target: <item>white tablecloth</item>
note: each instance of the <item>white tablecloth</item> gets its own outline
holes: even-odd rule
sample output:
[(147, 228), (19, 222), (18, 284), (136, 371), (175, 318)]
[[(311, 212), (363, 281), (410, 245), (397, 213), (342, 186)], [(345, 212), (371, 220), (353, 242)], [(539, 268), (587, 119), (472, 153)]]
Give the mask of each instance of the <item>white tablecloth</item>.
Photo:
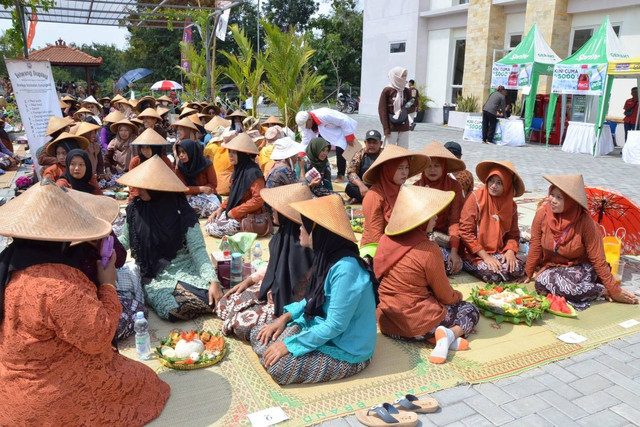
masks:
[[(562, 151), (573, 153), (593, 154), (593, 147), (595, 139), (595, 125), (591, 123), (578, 122), (570, 121), (567, 130), (566, 136), (562, 147)], [(614, 147), (610, 127), (604, 125), (596, 148), (596, 156), (605, 155), (613, 151)]]
[(501, 129), (501, 140), (496, 140), (496, 145), (520, 146), (524, 146), (525, 142), (524, 121), (519, 119), (499, 119), (498, 124)]
[(634, 164), (640, 164), (640, 131), (629, 131), (626, 142), (622, 150), (622, 158), (624, 162)]

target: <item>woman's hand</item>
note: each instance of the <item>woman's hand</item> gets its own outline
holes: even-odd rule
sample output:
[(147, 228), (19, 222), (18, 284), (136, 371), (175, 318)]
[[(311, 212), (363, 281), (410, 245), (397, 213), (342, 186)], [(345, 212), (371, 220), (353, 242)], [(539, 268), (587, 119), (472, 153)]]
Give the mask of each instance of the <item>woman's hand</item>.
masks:
[(217, 303), (223, 296), (220, 285), (220, 283), (216, 281), (212, 281), (209, 288), (208, 292), (209, 298), (209, 305), (214, 307)]
[(532, 277), (524, 275), (526, 276), (522, 276), (516, 279), (516, 282), (520, 284), (525, 284), (530, 283)]
[(638, 298), (631, 292), (627, 290), (623, 289), (622, 288), (622, 292), (615, 296), (609, 296), (609, 301), (614, 301), (619, 303), (632, 304), (637, 304), (638, 302)]
[(241, 282), (236, 285), (226, 292), (224, 295), (225, 298), (231, 295), (232, 294), (239, 294), (241, 293), (253, 284), (253, 280), (252, 280), (251, 276), (249, 276)]
[(213, 191), (211, 187), (207, 186), (200, 186), (199, 189), (200, 192), (206, 194), (206, 195), (210, 195)]
[(502, 269), (502, 264), (495, 258), (489, 255), (486, 255), (483, 259), (483, 260), (487, 265), (489, 269), (495, 273), (500, 273)]
[(207, 221), (207, 223), (211, 223), (218, 219), (223, 211), (221, 207), (220, 207), (210, 215)]
[(321, 184), (322, 180), (322, 178), (318, 176), (317, 176), (309, 183), (309, 187), (315, 187)]
[(280, 358), (290, 353), (283, 341), (275, 341), (272, 345), (268, 347), (264, 353), (263, 358), (263, 365), (268, 368), (272, 366), (280, 360)]
[(271, 323), (263, 326), (258, 333), (257, 338), (261, 343), (261, 344), (266, 345), (270, 339), (276, 340), (277, 338), (284, 330), (287, 322), (285, 318), (288, 314), (284, 314), (276, 319)]
[(504, 259), (506, 266), (507, 272), (512, 273), (516, 270), (517, 266), (517, 260), (515, 254), (513, 250), (507, 250), (504, 255)]
[(462, 261), (459, 255), (458, 254), (457, 249), (453, 248), (452, 249), (449, 257), (450, 269), (450, 274), (455, 274), (459, 272), (462, 268)]
[(267, 293), (267, 301), (268, 303), (273, 305), (274, 304), (272, 292), (270, 289)]
[(116, 255), (115, 250), (112, 254), (106, 267), (103, 267), (101, 259), (97, 261), (97, 277), (100, 284), (108, 284), (115, 285), (116, 279), (116, 270), (115, 265), (116, 259)]

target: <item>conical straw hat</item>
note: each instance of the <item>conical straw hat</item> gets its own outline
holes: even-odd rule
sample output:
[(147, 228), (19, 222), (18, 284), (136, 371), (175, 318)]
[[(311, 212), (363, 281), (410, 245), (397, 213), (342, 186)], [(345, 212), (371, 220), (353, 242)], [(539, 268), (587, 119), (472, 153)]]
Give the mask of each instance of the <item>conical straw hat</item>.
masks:
[(524, 183), (518, 174), (512, 162), (508, 161), (484, 161), (477, 164), (476, 169), (476, 174), (481, 181), (486, 184), (487, 176), (490, 169), (496, 166), (501, 166), (507, 169), (513, 173), (515, 197), (520, 197), (525, 191), (525, 187)]
[(116, 101), (112, 101), (113, 104), (125, 104), (130, 106), (134, 109), (137, 104), (137, 101), (135, 100), (128, 100), (124, 98), (123, 98)]
[(195, 110), (199, 112), (202, 107), (200, 103), (196, 101), (192, 101), (192, 102), (187, 103), (186, 108), (190, 108)]
[(313, 195), (311, 191), (307, 185), (300, 183), (296, 183), (287, 185), (270, 188), (264, 188), (259, 192), (264, 201), (275, 210), (289, 219), (299, 224), (303, 223), (299, 213), (288, 204), (292, 203), (312, 199)]
[(137, 188), (160, 191), (171, 192), (186, 192), (188, 189), (158, 155), (154, 156), (128, 172), (116, 180), (120, 184)]
[(115, 110), (106, 116), (105, 116), (103, 120), (103, 123), (116, 123), (122, 120), (126, 119), (126, 118), (119, 110)]
[(156, 100), (154, 97), (147, 95), (145, 96), (144, 96), (137, 102), (139, 103), (144, 101), (148, 101), (151, 105), (151, 108), (154, 108), (156, 104)]
[(157, 120), (162, 120), (162, 118), (160, 114), (153, 108), (148, 107), (150, 108), (146, 108), (143, 112), (138, 115), (138, 118), (150, 117), (153, 118)]
[(219, 127), (221, 126), (225, 128), (229, 127), (231, 126), (231, 122), (218, 116), (214, 116), (213, 118), (206, 123), (204, 127), (207, 131), (211, 132), (215, 130)]
[(199, 114), (193, 114), (186, 117), (186, 118), (190, 120), (198, 127), (198, 126), (204, 128), (204, 127), (202, 124), (202, 122), (198, 115)]
[(274, 124), (279, 125), (283, 127), (285, 126), (283, 122), (278, 118), (272, 115), (266, 120), (261, 124)]
[(126, 99), (122, 96), (123, 95), (118, 94), (112, 98), (111, 103), (114, 104), (117, 102), (124, 100)]
[(181, 112), (179, 115), (179, 118), (183, 118), (197, 113), (198, 112), (197, 110), (190, 107), (185, 107)]
[(162, 101), (172, 103), (174, 102), (168, 97), (169, 96), (163, 95), (158, 98), (157, 99), (158, 102)]
[(111, 98), (107, 96), (103, 96), (105, 97), (101, 97), (98, 101), (101, 103), (107, 102), (111, 102)]
[(406, 157), (411, 157), (410, 164), (409, 177), (417, 174), (423, 171), (430, 163), (429, 157), (420, 153), (416, 153), (399, 146), (393, 145), (387, 145), (382, 151), (378, 157), (363, 176), (364, 183), (373, 184), (378, 181), (381, 169), (380, 166), (390, 160)]
[(435, 189), (411, 185), (409, 186), (402, 186), (397, 199), (392, 213), (385, 231), (386, 234), (392, 236), (407, 232), (425, 223), (448, 206), (455, 197), (455, 192), (451, 191), (443, 191)]
[(239, 110), (235, 110), (233, 113), (226, 116), (227, 118), (238, 117), (245, 119), (248, 115), (245, 111), (238, 109)]
[(356, 236), (353, 231), (341, 197), (336, 194), (293, 203), (290, 204), (291, 207), (305, 217), (332, 232), (350, 241), (357, 242)]
[(79, 204), (64, 190), (48, 179), (31, 187), (20, 196), (9, 201), (0, 208), (0, 215), (3, 219), (0, 223), (0, 235), (31, 240), (64, 242), (97, 240), (111, 233), (111, 226), (107, 221), (97, 218), (86, 210)]
[(159, 115), (162, 116), (170, 111), (168, 108), (164, 108), (164, 107), (159, 106), (155, 108), (157, 109), (156, 110)]
[(84, 107), (89, 104), (92, 104), (97, 106), (98, 108), (102, 108), (102, 106), (91, 94), (90, 96), (83, 100), (81, 106)]
[(428, 156), (432, 159), (434, 158), (445, 159), (447, 165), (446, 170), (448, 173), (461, 171), (466, 169), (465, 163), (454, 155), (446, 148), (440, 142), (434, 141), (423, 148), (418, 152)]
[[(141, 126), (143, 125), (143, 121), (137, 117), (135, 118), (130, 119), (131, 122)], [(136, 132), (138, 131), (136, 128)]]
[(84, 136), (92, 131), (96, 131), (102, 128), (101, 127), (101, 126), (87, 122), (81, 122), (77, 127), (75, 132), (70, 132), (72, 133), (79, 136)]
[(187, 118), (189, 117), (185, 117), (176, 122), (172, 124), (171, 123), (171, 127), (175, 127), (180, 126), (190, 129), (191, 129), (197, 132), (199, 130), (198, 129), (191, 119)]
[(72, 140), (76, 142), (82, 150), (86, 151), (89, 145), (89, 141), (85, 137), (77, 135), (74, 135), (68, 132), (62, 132), (58, 137), (47, 144), (46, 149), (47, 154), (54, 157), (56, 156), (55, 148), (58, 143), (64, 140)]
[(140, 145), (161, 146), (170, 145), (170, 143), (153, 129), (152, 128), (148, 128), (141, 133), (130, 145)]
[(112, 133), (117, 134), (119, 126), (124, 125), (129, 126), (131, 129), (133, 134), (137, 134), (138, 130), (138, 128), (136, 124), (126, 119), (122, 119), (116, 123), (113, 123), (110, 127), (110, 129)]
[(228, 142), (221, 143), (221, 147), (231, 150), (238, 151), (250, 154), (259, 154), (259, 151), (256, 146), (251, 137), (245, 133), (242, 133), (232, 139)]
[(63, 117), (51, 116), (47, 126), (45, 135), (50, 136), (55, 133), (65, 128), (74, 124), (74, 120), (69, 117)]
[(109, 223), (113, 223), (119, 214), (120, 206), (118, 201), (109, 197), (92, 194), (71, 189), (65, 189), (68, 195), (87, 211), (95, 217), (103, 220)]
[(93, 115), (93, 112), (84, 107), (82, 107), (73, 114), (73, 117), (76, 118), (77, 118), (78, 114), (84, 113), (85, 114)]
[(63, 100), (61, 101), (67, 102), (65, 103), (79, 104), (78, 100), (73, 97), (69, 96), (71, 95), (67, 95), (61, 99)]
[(69, 133), (75, 135), (77, 134), (77, 130), (79, 129), (80, 125), (81, 124), (77, 123), (73, 125), (72, 125), (69, 130)]
[(543, 178), (558, 188), (569, 197), (578, 203), (579, 205), (588, 210), (589, 208), (582, 174), (576, 174), (574, 175), (543, 175)]
[(59, 100), (59, 105), (61, 109), (65, 109), (70, 106), (68, 105), (70, 104), (68, 104), (60, 99)]

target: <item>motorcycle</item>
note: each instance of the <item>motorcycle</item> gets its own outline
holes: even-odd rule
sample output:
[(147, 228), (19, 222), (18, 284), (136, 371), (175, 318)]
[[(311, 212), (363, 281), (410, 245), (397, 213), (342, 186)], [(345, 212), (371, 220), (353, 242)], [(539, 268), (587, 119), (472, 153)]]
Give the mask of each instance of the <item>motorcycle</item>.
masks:
[(351, 95), (344, 94), (340, 92), (337, 97), (337, 105), (340, 112), (345, 112), (348, 114), (355, 113), (353, 112), (358, 111), (358, 101), (350, 96)]

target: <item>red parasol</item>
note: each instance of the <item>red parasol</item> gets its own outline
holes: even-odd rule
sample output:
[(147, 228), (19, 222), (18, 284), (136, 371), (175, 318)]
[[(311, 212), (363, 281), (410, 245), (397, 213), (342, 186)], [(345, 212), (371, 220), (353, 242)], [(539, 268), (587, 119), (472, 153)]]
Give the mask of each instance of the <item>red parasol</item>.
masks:
[(615, 235), (618, 229), (623, 228), (627, 236), (623, 239), (621, 253), (628, 255), (640, 255), (640, 206), (633, 201), (617, 191), (599, 188), (585, 187), (588, 200), (589, 212), (593, 219), (604, 228), (606, 235)]
[(177, 90), (182, 89), (182, 86), (178, 83), (174, 81), (168, 80), (162, 80), (164, 81), (159, 81), (153, 84), (150, 88), (152, 90)]

